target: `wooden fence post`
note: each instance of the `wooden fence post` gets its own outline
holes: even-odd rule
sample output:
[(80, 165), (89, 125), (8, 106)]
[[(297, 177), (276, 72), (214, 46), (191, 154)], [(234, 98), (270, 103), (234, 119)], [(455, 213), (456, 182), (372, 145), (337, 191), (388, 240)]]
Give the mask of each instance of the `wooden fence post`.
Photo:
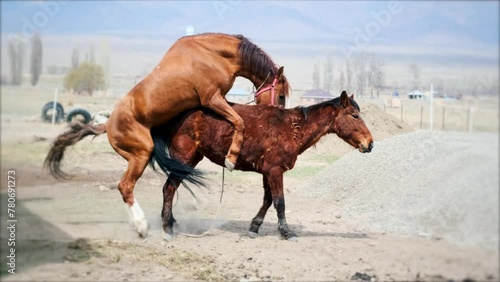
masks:
[(445, 107), (443, 104), (442, 113), (442, 130), (445, 131)]
[(420, 110), (420, 129), (422, 129), (423, 125), (423, 105), (421, 105)]

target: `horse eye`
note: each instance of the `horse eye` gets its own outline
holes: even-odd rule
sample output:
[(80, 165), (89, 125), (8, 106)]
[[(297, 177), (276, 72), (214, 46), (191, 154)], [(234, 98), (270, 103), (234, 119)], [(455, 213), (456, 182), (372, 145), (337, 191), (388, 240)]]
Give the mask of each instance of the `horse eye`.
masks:
[(357, 119), (358, 117), (359, 119), (359, 115), (357, 114), (352, 114), (353, 118)]

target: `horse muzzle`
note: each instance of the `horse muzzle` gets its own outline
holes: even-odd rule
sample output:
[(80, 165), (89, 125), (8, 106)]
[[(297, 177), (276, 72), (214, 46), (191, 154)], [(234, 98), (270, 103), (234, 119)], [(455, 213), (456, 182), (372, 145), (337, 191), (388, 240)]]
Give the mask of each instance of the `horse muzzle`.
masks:
[(363, 153), (370, 153), (374, 147), (373, 142), (372, 140), (368, 145), (369, 146), (364, 146), (363, 144), (359, 144), (358, 150)]

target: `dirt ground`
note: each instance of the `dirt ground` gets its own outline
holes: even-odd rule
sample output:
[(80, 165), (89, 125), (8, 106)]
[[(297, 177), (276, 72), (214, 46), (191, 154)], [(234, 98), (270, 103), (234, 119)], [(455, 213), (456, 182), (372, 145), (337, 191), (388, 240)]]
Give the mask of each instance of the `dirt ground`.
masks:
[[(6, 264), (8, 229), (1, 227), (1, 280), (6, 281), (139, 281), (179, 280), (242, 281), (342, 281), (354, 279), (377, 281), (462, 281), (468, 279), (479, 281), (499, 281), (499, 251), (449, 243), (441, 239), (390, 233), (371, 233), (357, 221), (341, 217), (335, 202), (304, 198), (296, 189), (309, 181), (317, 172), (331, 164), (350, 149), (341, 145), (335, 136), (325, 137), (318, 145), (300, 156), (295, 168), (285, 175), (287, 221), (300, 238), (296, 241), (285, 241), (280, 238), (277, 229), (277, 217), (272, 207), (269, 211), (257, 239), (246, 236), (251, 220), (261, 206), (263, 194), (260, 174), (225, 171), (225, 190), (220, 212), (216, 218), (221, 187), (222, 169), (205, 160), (198, 166), (207, 174), (207, 188), (192, 187), (199, 200), (194, 199), (186, 189), (180, 188), (174, 211), (178, 224), (175, 231), (199, 234), (215, 225), (210, 234), (199, 239), (177, 234), (172, 242), (164, 241), (160, 217), (162, 201), (161, 188), (165, 178), (148, 168), (135, 189), (136, 197), (145, 211), (150, 227), (149, 236), (145, 239), (139, 238), (128, 222), (126, 211), (116, 186), (125, 169), (126, 162), (111, 149), (105, 136), (83, 141), (68, 151), (63, 169), (76, 177), (67, 181), (56, 181), (41, 169), (43, 160), (52, 139), (64, 130), (64, 125), (51, 125), (42, 123), (32, 114), (17, 115), (2, 104), (2, 145), (1, 222), (3, 227), (6, 222), (6, 202), (7, 170), (16, 169), (17, 206), (16, 251), (16, 275), (7, 274)], [(388, 130), (381, 130), (374, 138), (389, 138)]]

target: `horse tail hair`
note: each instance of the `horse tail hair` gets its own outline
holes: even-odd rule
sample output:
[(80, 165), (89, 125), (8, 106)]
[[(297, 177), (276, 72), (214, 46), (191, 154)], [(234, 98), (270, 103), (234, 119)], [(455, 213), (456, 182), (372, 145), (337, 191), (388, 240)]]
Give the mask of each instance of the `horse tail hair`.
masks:
[(148, 164), (153, 168), (154, 171), (159, 172), (155, 166), (156, 163), (164, 173), (170, 178), (181, 181), (181, 182), (191, 193), (194, 196), (193, 192), (185, 185), (184, 180), (185, 180), (200, 187), (205, 185), (203, 181), (204, 180), (204, 176), (202, 172), (171, 157), (168, 148), (171, 142), (169, 139), (162, 134), (162, 127), (151, 128), (151, 135), (154, 143), (154, 147)]
[(45, 159), (43, 167), (48, 168), (50, 172), (55, 178), (60, 179), (66, 179), (71, 176), (65, 173), (61, 169), (61, 162), (64, 156), (64, 153), (67, 147), (73, 145), (87, 136), (92, 135), (97, 136), (106, 132), (106, 128), (105, 124), (97, 125), (84, 124), (80, 122), (74, 122), (69, 125), (69, 129), (65, 132), (61, 134), (56, 138), (51, 147)]

